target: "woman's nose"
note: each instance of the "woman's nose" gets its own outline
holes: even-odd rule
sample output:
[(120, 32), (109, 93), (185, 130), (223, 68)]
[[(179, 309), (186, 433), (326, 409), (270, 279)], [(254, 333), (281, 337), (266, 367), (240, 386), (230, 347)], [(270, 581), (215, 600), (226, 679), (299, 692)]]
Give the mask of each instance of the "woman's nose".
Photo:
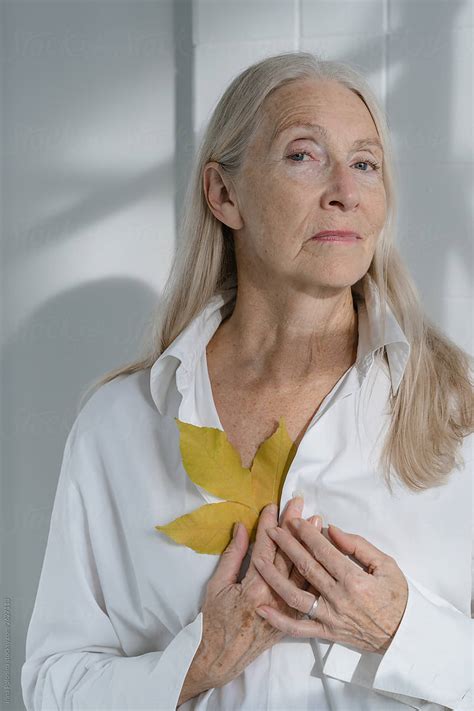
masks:
[(321, 197), (321, 206), (326, 209), (330, 209), (336, 207), (345, 211), (353, 209), (359, 204), (360, 198), (360, 191), (354, 171), (350, 166), (335, 165), (328, 176), (327, 184)]

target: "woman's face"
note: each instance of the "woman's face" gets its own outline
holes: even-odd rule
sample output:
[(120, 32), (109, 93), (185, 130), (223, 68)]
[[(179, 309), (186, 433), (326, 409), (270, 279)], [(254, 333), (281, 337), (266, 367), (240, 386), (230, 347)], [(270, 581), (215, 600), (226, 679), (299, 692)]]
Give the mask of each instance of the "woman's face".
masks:
[[(246, 151), (241, 173), (233, 181), (242, 228), (233, 230), (240, 278), (243, 268), (251, 279), (279, 279), (281, 283), (311, 292), (314, 287), (339, 288), (354, 284), (367, 272), (373, 256), (378, 236), (384, 224), (386, 213), (385, 190), (382, 175), (383, 153), (381, 147), (370, 143), (356, 146), (362, 139), (379, 140), (375, 124), (363, 101), (347, 88), (333, 81), (301, 80), (277, 89), (266, 101), (264, 119)], [(363, 238), (354, 243), (307, 241), (320, 230), (353, 230)], [(326, 132), (310, 127), (288, 126), (295, 121), (319, 124)]]

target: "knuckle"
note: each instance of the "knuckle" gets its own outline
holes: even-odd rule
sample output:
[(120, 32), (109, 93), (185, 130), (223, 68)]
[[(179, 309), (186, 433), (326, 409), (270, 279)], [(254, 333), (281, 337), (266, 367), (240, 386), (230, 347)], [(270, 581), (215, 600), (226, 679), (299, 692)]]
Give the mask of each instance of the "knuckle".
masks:
[(275, 504), (271, 503), (269, 503), (261, 510), (259, 519), (266, 518), (272, 518), (276, 516), (276, 511)]
[(297, 570), (296, 566), (293, 565), (291, 569), (290, 575), (289, 579), (299, 587), (301, 587), (306, 584), (308, 584), (308, 582), (304, 576)]
[(246, 589), (245, 596), (248, 604), (252, 607), (257, 607), (262, 604), (268, 604), (267, 586), (265, 582), (257, 579), (255, 579), (250, 586)]
[(307, 579), (311, 575), (314, 570), (314, 563), (306, 558), (298, 561), (296, 565), (297, 570), (303, 577)]
[(365, 589), (366, 584), (365, 580), (362, 576), (353, 573), (349, 573), (345, 579), (345, 585), (348, 590), (352, 593), (362, 593)]
[(300, 630), (294, 623), (290, 625), (288, 633), (291, 637), (297, 638), (305, 636), (307, 636), (308, 632)]
[(292, 591), (288, 596), (288, 605), (293, 608), (298, 609), (303, 606), (302, 599), (300, 595), (295, 591)]

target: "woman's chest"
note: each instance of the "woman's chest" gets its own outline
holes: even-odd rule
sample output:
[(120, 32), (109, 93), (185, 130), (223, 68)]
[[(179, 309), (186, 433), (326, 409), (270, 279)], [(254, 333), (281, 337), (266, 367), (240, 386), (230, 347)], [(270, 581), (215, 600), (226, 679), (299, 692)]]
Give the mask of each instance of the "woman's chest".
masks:
[[(390, 381), (375, 370), (360, 389), (355, 371), (348, 374), (352, 382), (339, 386), (321, 403), (330, 383), (319, 393), (313, 389), (307, 399), (302, 392), (296, 398), (276, 398), (261, 402), (247, 398), (240, 403), (241, 394), (235, 391), (231, 400), (222, 403), (216, 390), (218, 411), (245, 464), (249, 464), (254, 450), (274, 431), (278, 414), (287, 417), (287, 428), (294, 442), (300, 433), (299, 447), (286, 475), (280, 503), (280, 513), (296, 488), (305, 494), (304, 518), (320, 512), (326, 525), (331, 522), (349, 532), (359, 534), (397, 560), (401, 569), (463, 610), (470, 600), (471, 518), (469, 476), (457, 476), (448, 486), (414, 494), (396, 485), (393, 492), (388, 491), (381, 474), (379, 456), (390, 417), (386, 408)], [(87, 508), (90, 513), (91, 543), (104, 593), (105, 603), (126, 651), (135, 654), (154, 649), (158, 638), (165, 644), (200, 611), (208, 582), (220, 560), (218, 555), (200, 554), (155, 529), (203, 507), (219, 503), (220, 499), (193, 482), (185, 468), (180, 447), (180, 433), (175, 418), (203, 427), (217, 427), (207, 388), (199, 380), (197, 386), (185, 388), (183, 398), (176, 392), (166, 416), (155, 415), (149, 425), (143, 412), (126, 413), (131, 425), (115, 427), (115, 446), (103, 455), (103, 474), (92, 476)], [(440, 560), (450, 560), (450, 574), (439, 564)], [(319, 416), (308, 426), (316, 410)], [(265, 412), (276, 413), (273, 420)]]
[(248, 389), (235, 387), (235, 382), (231, 383), (211, 376), (213, 401), (221, 424), (228, 440), (239, 453), (243, 467), (250, 468), (257, 452), (262, 443), (272, 435), (277, 428), (280, 417), (284, 418), (286, 428), (291, 440), (298, 447), (311, 421), (322, 402), (343, 374), (341, 372), (330, 376), (316, 378), (309, 384), (295, 388), (290, 392), (281, 393), (271, 388), (258, 388)]
[[(358, 436), (350, 424), (357, 403), (349, 396), (338, 401), (307, 431), (287, 474), (280, 510), (294, 489), (303, 490), (305, 499), (304, 517), (320, 512), (326, 525), (333, 522), (348, 532), (361, 535), (389, 555), (393, 555), (401, 568), (424, 585), (462, 607), (470, 596), (470, 581), (465, 573), (470, 570), (470, 539), (464, 523), (469, 517), (466, 508), (470, 499), (457, 485), (413, 495), (399, 489), (391, 496), (383, 484), (377, 464), (379, 451), (368, 429), (372, 424), (374, 436), (379, 434), (372, 418), (361, 426)], [(133, 491), (126, 484), (126, 476), (117, 480), (109, 488), (117, 498), (116, 505), (103, 508), (93, 518), (92, 544), (97, 556), (99, 575), (108, 570), (114, 570), (112, 585), (105, 591), (106, 603), (125, 649), (133, 654), (151, 650), (158, 636), (166, 645), (180, 629), (197, 615), (203, 602), (207, 584), (219, 561), (220, 556), (197, 553), (190, 547), (176, 542), (155, 528), (206, 506), (218, 503), (219, 499), (195, 485), (173, 453), (180, 450), (174, 421), (167, 421), (145, 439), (157, 441), (157, 447), (140, 447), (140, 457), (131, 457), (128, 450), (122, 452), (127, 471), (133, 471), (134, 481)], [(439, 564), (439, 559), (450, 560), (450, 578)], [(185, 421), (188, 416), (184, 410), (177, 414)], [(120, 510), (123, 517), (118, 522), (116, 514)], [(439, 520), (447, 523), (440, 528)], [(109, 533), (105, 542), (104, 529)]]

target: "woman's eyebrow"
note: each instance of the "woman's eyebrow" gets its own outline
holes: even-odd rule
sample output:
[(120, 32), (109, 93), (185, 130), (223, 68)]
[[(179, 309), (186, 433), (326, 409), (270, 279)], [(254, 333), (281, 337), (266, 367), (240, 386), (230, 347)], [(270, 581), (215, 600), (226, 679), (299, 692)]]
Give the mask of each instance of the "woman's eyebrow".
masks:
[(310, 129), (314, 130), (322, 135), (326, 139), (329, 137), (326, 129), (322, 126), (316, 123), (312, 122), (304, 122), (300, 120), (292, 120), (294, 121), (277, 126), (273, 133), (271, 137), (271, 144), (282, 134), (291, 128), (297, 127)]
[[(329, 137), (327, 130), (322, 126), (313, 122), (303, 122), (299, 120), (277, 127), (271, 137), (271, 143), (273, 143), (281, 134), (294, 127), (306, 128), (315, 131), (320, 134), (323, 138), (328, 139)], [(383, 155), (383, 147), (381, 141), (375, 137), (366, 137), (368, 138), (358, 139), (351, 145), (355, 149), (360, 149), (363, 147), (371, 145), (378, 147)]]

